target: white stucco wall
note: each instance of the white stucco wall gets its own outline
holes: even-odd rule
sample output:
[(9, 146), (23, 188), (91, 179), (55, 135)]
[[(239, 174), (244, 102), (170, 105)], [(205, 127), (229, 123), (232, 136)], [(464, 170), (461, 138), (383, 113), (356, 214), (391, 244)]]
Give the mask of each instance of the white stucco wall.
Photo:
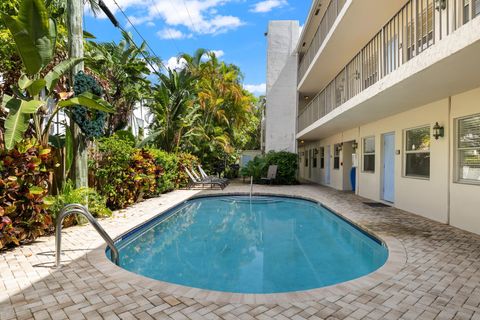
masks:
[(272, 150), (279, 151), (284, 150), (292, 152), (296, 152), (296, 119), (297, 97), (296, 87), (297, 81), (297, 57), (294, 51), (299, 35), (299, 25), (298, 21), (270, 21), (268, 30), (267, 69), (267, 77), (265, 135), (265, 152)]
[[(318, 141), (305, 143), (301, 150), (330, 145), (332, 149), (330, 165), (331, 175), (331, 182), (329, 186), (340, 190), (344, 189), (345, 179), (343, 170), (333, 170), (333, 145), (336, 143), (357, 140), (359, 147), (356, 151), (359, 157), (359, 167), (357, 171), (357, 195), (377, 201), (382, 201), (382, 135), (391, 132), (395, 132), (395, 149), (401, 152), (395, 156), (395, 207), (444, 223), (448, 223), (459, 228), (480, 234), (480, 184), (465, 184), (455, 182), (456, 165), (455, 160), (455, 123), (457, 118), (476, 114), (480, 114), (480, 87), (473, 90), (439, 100), (399, 114), (340, 132)], [(436, 121), (445, 128), (445, 137), (436, 140), (431, 136), (430, 151), (430, 177), (426, 179), (413, 178), (404, 176), (404, 158), (405, 129), (428, 125), (432, 128)], [(362, 139), (369, 136), (375, 136), (375, 173), (362, 172)], [(310, 179), (305, 178), (309, 168), (305, 168), (302, 163), (301, 178), (325, 185), (325, 170), (318, 168), (312, 168), (312, 175)], [(345, 161), (342, 153), (341, 162)]]
[[(450, 130), (450, 150), (452, 150), (449, 161), (453, 165), (450, 174), (450, 224), (465, 230), (480, 234), (480, 185), (473, 185), (457, 183), (455, 175), (456, 171), (455, 159), (456, 155), (455, 148), (455, 134), (454, 130)], [(474, 114), (480, 114), (480, 88), (452, 97), (451, 106), (452, 104), (449, 126), (452, 129), (456, 127), (455, 123), (458, 118)]]

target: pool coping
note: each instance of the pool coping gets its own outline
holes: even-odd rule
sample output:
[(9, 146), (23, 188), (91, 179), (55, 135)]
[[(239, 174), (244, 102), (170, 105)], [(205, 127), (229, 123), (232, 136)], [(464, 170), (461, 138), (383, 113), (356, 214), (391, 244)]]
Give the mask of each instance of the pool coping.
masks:
[[(400, 240), (388, 234), (381, 232), (375, 232), (340, 213), (336, 210), (323, 204), (319, 200), (309, 197), (284, 194), (280, 192), (271, 193), (270, 192), (254, 193), (255, 196), (277, 196), (302, 199), (320, 204), (357, 228), (380, 240), (388, 249), (388, 258), (384, 265), (375, 271), (362, 277), (337, 284), (319, 288), (292, 292), (264, 294), (246, 294), (217, 291), (195, 288), (166, 282), (146, 277), (129, 271), (117, 266), (108, 259), (105, 253), (106, 245), (94, 248), (87, 253), (87, 260), (99, 271), (112, 281), (118, 281), (167, 294), (198, 300), (219, 303), (252, 304), (271, 304), (297, 302), (303, 302), (346, 295), (358, 290), (367, 290), (395, 276), (405, 266), (407, 259), (406, 251)], [(115, 240), (119, 239), (130, 233), (141, 226), (145, 225), (162, 215), (169, 212), (186, 201), (199, 198), (219, 196), (249, 195), (244, 192), (223, 192), (219, 193), (198, 194), (191, 196), (186, 200), (175, 204), (164, 210), (150, 219), (136, 225), (117, 236)]]

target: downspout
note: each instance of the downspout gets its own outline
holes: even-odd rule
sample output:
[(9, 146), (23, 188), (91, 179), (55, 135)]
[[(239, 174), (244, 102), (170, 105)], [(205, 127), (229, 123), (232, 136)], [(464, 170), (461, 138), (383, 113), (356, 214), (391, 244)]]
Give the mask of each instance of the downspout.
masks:
[(452, 159), (453, 153), (452, 149), (453, 145), (453, 139), (454, 135), (453, 130), (453, 121), (451, 121), (451, 113), (452, 99), (450, 95), (448, 98), (448, 123), (449, 127), (448, 134), (448, 154), (447, 175), (448, 173), (447, 182), (447, 224), (450, 225), (451, 205), (451, 191), (452, 167), (451, 169), (452, 163)]

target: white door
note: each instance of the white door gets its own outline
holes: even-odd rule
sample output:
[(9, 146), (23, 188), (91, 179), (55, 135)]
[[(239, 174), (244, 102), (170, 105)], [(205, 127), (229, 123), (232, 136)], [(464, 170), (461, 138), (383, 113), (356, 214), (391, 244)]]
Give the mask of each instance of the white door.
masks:
[(325, 149), (325, 184), (329, 185), (330, 183), (330, 146), (326, 146)]
[(383, 170), (382, 174), (383, 188), (382, 192), (383, 196), (383, 200), (393, 203), (395, 191), (394, 187), (395, 183), (394, 177), (395, 163), (395, 134), (393, 133), (383, 134)]

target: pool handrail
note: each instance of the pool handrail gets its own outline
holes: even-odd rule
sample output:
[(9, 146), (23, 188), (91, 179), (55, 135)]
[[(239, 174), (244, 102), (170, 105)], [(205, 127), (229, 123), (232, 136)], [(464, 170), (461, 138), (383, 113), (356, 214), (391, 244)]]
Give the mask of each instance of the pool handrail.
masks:
[(69, 204), (64, 206), (57, 218), (56, 225), (55, 235), (56, 257), (56, 268), (59, 268), (61, 264), (61, 238), (62, 224), (64, 219), (68, 216), (74, 213), (83, 215), (92, 225), (95, 229), (106, 242), (111, 251), (111, 258), (113, 262), (117, 265), (119, 265), (119, 253), (112, 239), (101, 226), (98, 222), (88, 210), (86, 207), (80, 204)]

